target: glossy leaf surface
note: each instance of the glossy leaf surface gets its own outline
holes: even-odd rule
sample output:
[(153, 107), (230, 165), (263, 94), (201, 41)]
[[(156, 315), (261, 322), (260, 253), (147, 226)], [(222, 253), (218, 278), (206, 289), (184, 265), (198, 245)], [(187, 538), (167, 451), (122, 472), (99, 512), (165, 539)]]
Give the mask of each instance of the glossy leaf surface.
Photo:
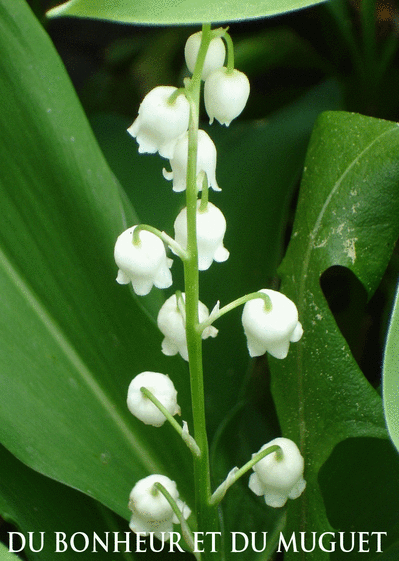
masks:
[(0, 561), (18, 561), (18, 559), (19, 559), (17, 555), (8, 551), (8, 549), (4, 544), (0, 543)]
[[(133, 376), (143, 370), (159, 369), (174, 376), (184, 417), (189, 421), (188, 382), (184, 365), (176, 360), (165, 361), (160, 349), (161, 337), (142, 301), (132, 298), (128, 288), (115, 283), (117, 269), (113, 261), (113, 246), (117, 235), (137, 220), (101, 153), (63, 67), (50, 41), (24, 1), (0, 2), (1, 95), (4, 102), (0, 118), (3, 134), (0, 150), (2, 165), (0, 198), (3, 218), (0, 225), (0, 337), (2, 342), (0, 354), (0, 433), (3, 444), (30, 467), (93, 496), (123, 516), (128, 518), (127, 497), (135, 481), (151, 472), (167, 473), (176, 479), (183, 495), (189, 495), (191, 461), (188, 453), (168, 427), (160, 429), (144, 426), (128, 413), (125, 400), (128, 384)], [(174, 461), (183, 469), (174, 471)]]
[(225, 0), (216, 3), (212, 0), (203, 0), (199, 2), (195, 0), (170, 0), (166, 2), (159, 0), (143, 0), (139, 2), (132, 0), (121, 0), (111, 3), (107, 0), (71, 0), (66, 3), (49, 11), (47, 15), (51, 17), (60, 16), (74, 16), (95, 18), (130, 23), (163, 25), (174, 24), (201, 24), (206, 21), (212, 23), (252, 19), (275, 15), (307, 7), (318, 3), (322, 0), (255, 0), (249, 4), (238, 0)]
[[(112, 530), (118, 532), (121, 539), (125, 536), (126, 526), (125, 520), (120, 518), (96, 501), (77, 491), (50, 479), (32, 470), (20, 462), (5, 449), (0, 447), (1, 454), (0, 471), (1, 482), (0, 501), (0, 511), (3, 518), (10, 522), (17, 523), (17, 527), (11, 531), (22, 533), (25, 538), (27, 547), (23, 551), (31, 560), (51, 561), (56, 556), (65, 561), (75, 561), (77, 554), (71, 546), (71, 537), (76, 532), (84, 532), (91, 543), (87, 552), (79, 553), (80, 558), (84, 559), (93, 554), (94, 532), (105, 544), (108, 539), (108, 548), (114, 550), (113, 533), (106, 539), (106, 533)], [(113, 558), (126, 561), (132, 560), (135, 556), (123, 551), (127, 547), (120, 544), (119, 551), (111, 553)], [(9, 533), (6, 540), (6, 546), (18, 551), (22, 545), (20, 537), (16, 534), (12, 538)], [(110, 554), (97, 543), (96, 557), (101, 561), (109, 560)], [(72, 541), (76, 548), (83, 549), (86, 544), (81, 536), (76, 536), (76, 542)], [(57, 540), (55, 532), (63, 532)], [(20, 559), (10, 553), (10, 559)], [(134, 550), (134, 539), (130, 542)], [(44, 532), (43, 539), (39, 533)], [(28, 533), (32, 533), (30, 539)]]
[[(281, 267), (282, 289), (298, 306), (300, 319), (304, 327), (304, 335), (299, 343), (293, 344), (288, 357), (284, 361), (270, 360), (273, 375), (272, 389), (283, 434), (297, 442), (305, 456), (308, 487), (302, 497), (290, 504), (288, 533), (294, 529), (321, 532), (329, 529), (317, 478), (319, 470), (339, 442), (350, 437), (369, 436), (382, 437), (386, 435), (380, 397), (361, 372), (336, 324), (320, 286), (320, 276), (329, 267), (339, 265), (350, 269), (361, 281), (370, 297), (373, 293), (385, 269), (399, 232), (399, 130), (397, 124), (347, 113), (327, 113), (319, 118), (313, 133), (305, 164), (305, 169), (291, 242)], [(328, 557), (328, 553), (318, 550), (305, 558), (321, 560)]]

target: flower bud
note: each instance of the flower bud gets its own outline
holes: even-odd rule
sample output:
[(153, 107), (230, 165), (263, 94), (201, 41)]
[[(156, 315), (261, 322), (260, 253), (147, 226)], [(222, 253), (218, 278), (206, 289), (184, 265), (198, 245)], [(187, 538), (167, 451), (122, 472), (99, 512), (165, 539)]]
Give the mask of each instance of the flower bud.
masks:
[(170, 268), (172, 264), (172, 260), (166, 257), (165, 246), (161, 239), (154, 234), (146, 230), (140, 230), (139, 235), (140, 243), (137, 245), (133, 243), (133, 232), (137, 226), (133, 226), (121, 234), (117, 239), (114, 250), (114, 255), (115, 261), (119, 269), (116, 281), (120, 284), (127, 284), (131, 281), (135, 293), (139, 295), (145, 295), (149, 293), (153, 285), (161, 289), (170, 287), (172, 283), (172, 278)]
[[(186, 335), (185, 300), (185, 295), (183, 292), (180, 297), (173, 295), (165, 301), (158, 314), (157, 323), (160, 330), (164, 336), (162, 344), (162, 352), (169, 357), (179, 353), (184, 360), (188, 361), (188, 353)], [(205, 321), (209, 316), (209, 310), (203, 303), (199, 302), (198, 307), (199, 323)], [(212, 326), (208, 326), (202, 333), (202, 340), (211, 337), (216, 337), (218, 330)]]
[(281, 451), (274, 452), (266, 456), (253, 466), (254, 473), (250, 476), (249, 483), (249, 488), (258, 496), (264, 495), (266, 504), (272, 507), (280, 507), (284, 506), (288, 498), (295, 499), (299, 497), (306, 487), (306, 482), (303, 477), (304, 465), (304, 461), (296, 444), (287, 438), (279, 437), (264, 445), (259, 452), (274, 445), (280, 446)]
[[(204, 81), (211, 72), (223, 66), (225, 58), (226, 52), (225, 46), (223, 40), (219, 37), (215, 37), (211, 39), (206, 55), (201, 76)], [(187, 39), (184, 52), (187, 66), (190, 72), (193, 74), (202, 38), (202, 32), (200, 31), (193, 34)]]
[(279, 292), (267, 289), (263, 289), (259, 291), (269, 296), (272, 308), (269, 312), (265, 306), (265, 301), (261, 298), (248, 301), (243, 308), (242, 321), (247, 341), (250, 357), (262, 356), (266, 351), (276, 358), (282, 359), (287, 356), (290, 342), (298, 342), (304, 332), (298, 318), (298, 312), (294, 303), (283, 294)]
[[(205, 172), (209, 186), (216, 191), (220, 191), (216, 179), (216, 163), (217, 155), (216, 148), (212, 140), (206, 132), (200, 129), (198, 132), (197, 157), (197, 165), (196, 169), (197, 177), (197, 190), (202, 191), (202, 178), (200, 172)], [(186, 188), (186, 183), (188, 156), (188, 133), (184, 133), (176, 143), (173, 156), (170, 160), (172, 170), (170, 173), (163, 168), (163, 174), (166, 180), (173, 180), (173, 191), (178, 192), (183, 192)]]
[(127, 404), (129, 411), (140, 420), (146, 424), (158, 427), (162, 426), (166, 419), (165, 415), (161, 412), (152, 401), (141, 392), (142, 387), (147, 388), (167, 410), (173, 416), (180, 413), (180, 408), (177, 403), (177, 392), (171, 379), (166, 375), (155, 372), (145, 371), (135, 377), (131, 382), (128, 389)]
[(243, 110), (249, 97), (250, 89), (249, 81), (246, 75), (238, 70), (234, 69), (232, 73), (228, 73), (227, 69), (224, 67), (212, 72), (205, 81), (204, 94), (205, 107), (212, 125), (214, 118), (222, 124), (229, 126), (230, 122), (238, 116)]
[(149, 92), (144, 98), (139, 108), (138, 116), (131, 126), (127, 130), (138, 141), (140, 153), (154, 153), (158, 151), (160, 155), (166, 158), (172, 158), (174, 146), (176, 139), (188, 129), (190, 108), (189, 103), (183, 94), (179, 95), (171, 104), (169, 100), (171, 96), (178, 88), (170, 86), (158, 86)]
[[(220, 262), (226, 261), (229, 256), (229, 252), (223, 245), (223, 239), (226, 229), (226, 221), (224, 215), (216, 206), (209, 202), (204, 211), (199, 210), (201, 202), (200, 199), (197, 203), (196, 223), (197, 229), (198, 263), (199, 270), (207, 270), (211, 265), (213, 261)], [(183, 208), (177, 217), (174, 224), (175, 235), (175, 239), (183, 248), (187, 248), (187, 208)]]
[(161, 483), (176, 502), (185, 520), (189, 517), (191, 511), (179, 498), (176, 483), (167, 477), (156, 473), (138, 481), (131, 491), (129, 498), (129, 508), (132, 512), (132, 516), (129, 524), (130, 529), (134, 532), (147, 535), (151, 532), (161, 540), (164, 532), (164, 539), (170, 539), (169, 533), (173, 530), (173, 523), (177, 524), (179, 521), (173, 511), (171, 506), (160, 490), (155, 487), (155, 483)]

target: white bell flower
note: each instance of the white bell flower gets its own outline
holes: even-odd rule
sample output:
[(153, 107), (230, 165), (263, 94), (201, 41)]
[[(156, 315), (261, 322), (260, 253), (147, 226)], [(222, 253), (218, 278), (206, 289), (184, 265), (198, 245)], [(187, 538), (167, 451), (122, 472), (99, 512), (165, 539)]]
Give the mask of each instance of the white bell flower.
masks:
[[(199, 172), (204, 172), (207, 177), (208, 185), (216, 191), (221, 191), (216, 180), (216, 167), (217, 153), (215, 145), (210, 137), (205, 131), (200, 129), (198, 132), (197, 151), (197, 165), (196, 169), (197, 175), (197, 189), (201, 192), (203, 180)], [(175, 145), (173, 156), (170, 160), (172, 171), (168, 172), (164, 167), (163, 172), (165, 179), (169, 180), (173, 180), (173, 191), (178, 192), (183, 192), (186, 188), (186, 183), (188, 156), (188, 134), (187, 132), (179, 138)]]
[(249, 479), (249, 487), (256, 495), (260, 496), (264, 495), (266, 504), (272, 507), (280, 507), (284, 506), (288, 498), (295, 499), (299, 497), (306, 487), (306, 482), (303, 477), (304, 465), (304, 460), (296, 444), (287, 438), (279, 437), (264, 445), (259, 452), (273, 445), (280, 445), (281, 451), (271, 453), (258, 462), (253, 467), (254, 472)]
[[(199, 270), (207, 270), (211, 265), (213, 261), (219, 262), (223, 262), (227, 260), (229, 256), (229, 252), (223, 245), (223, 239), (226, 229), (226, 221), (224, 215), (216, 206), (209, 202), (207, 204), (206, 210), (202, 211), (200, 209), (201, 200), (197, 202), (196, 224), (197, 228), (198, 264)], [(185, 250), (187, 246), (187, 209), (186, 207), (181, 210), (174, 223), (175, 239)]]
[[(211, 39), (206, 55), (201, 76), (204, 81), (211, 72), (223, 66), (226, 54), (226, 51), (224, 41), (219, 37), (215, 37)], [(184, 51), (187, 66), (190, 72), (193, 74), (202, 38), (202, 33), (200, 30), (199, 32), (192, 34), (187, 40)]]
[[(184, 360), (188, 361), (188, 353), (186, 336), (185, 297), (183, 292), (180, 299), (173, 295), (167, 299), (161, 308), (158, 315), (157, 322), (158, 326), (164, 337), (162, 344), (162, 352), (169, 357), (179, 353)], [(209, 310), (203, 303), (199, 302), (198, 307), (199, 322), (201, 323), (209, 318)], [(218, 330), (212, 326), (208, 326), (202, 333), (202, 340), (211, 337), (216, 337)]]
[(146, 371), (137, 375), (131, 382), (128, 389), (127, 404), (129, 411), (141, 421), (146, 424), (158, 427), (162, 426), (166, 419), (165, 415), (140, 391), (142, 387), (147, 388), (167, 410), (173, 416), (180, 413), (180, 408), (177, 403), (177, 392), (171, 379), (166, 375), (156, 372)]
[(146, 477), (138, 481), (131, 491), (129, 498), (129, 508), (132, 512), (132, 516), (129, 524), (130, 529), (134, 532), (148, 535), (151, 531), (159, 539), (163, 538), (167, 540), (170, 538), (169, 533), (174, 530), (172, 525), (180, 522), (174, 513), (169, 503), (162, 493), (154, 486), (156, 482), (162, 484), (176, 502), (185, 520), (189, 517), (191, 511), (179, 498), (176, 483), (167, 477), (159, 474), (155, 474)]
[(136, 246), (133, 242), (133, 233), (137, 226), (133, 226), (122, 233), (117, 239), (114, 250), (114, 255), (115, 261), (119, 269), (118, 274), (116, 279), (119, 284), (127, 284), (131, 281), (135, 293), (142, 296), (149, 293), (153, 285), (162, 289), (170, 287), (172, 283), (172, 276), (169, 270), (172, 264), (172, 260), (167, 258), (164, 244), (160, 238), (154, 234), (144, 229), (139, 232), (140, 243)]
[(173, 155), (174, 146), (176, 139), (188, 129), (190, 108), (189, 103), (183, 94), (177, 96), (173, 103), (169, 102), (170, 97), (178, 89), (171, 86), (158, 86), (149, 92), (144, 98), (139, 108), (138, 116), (131, 126), (127, 130), (138, 141), (140, 153), (154, 153), (158, 151), (160, 155), (166, 158), (171, 158)]
[(212, 72), (205, 81), (204, 94), (205, 107), (212, 125), (214, 118), (222, 124), (229, 126), (230, 122), (238, 116), (243, 110), (247, 102), (250, 91), (250, 86), (249, 81), (246, 75), (238, 70), (234, 69), (232, 73), (228, 73), (227, 69), (224, 67)]
[(272, 308), (270, 311), (266, 311), (264, 299), (259, 298), (247, 301), (244, 307), (242, 317), (242, 322), (247, 340), (249, 353), (251, 357), (260, 356), (268, 352), (276, 358), (282, 359), (287, 356), (290, 342), (297, 342), (302, 337), (303, 331), (301, 324), (298, 320), (298, 312), (294, 303), (282, 293), (273, 290), (265, 289), (258, 291), (269, 296)]

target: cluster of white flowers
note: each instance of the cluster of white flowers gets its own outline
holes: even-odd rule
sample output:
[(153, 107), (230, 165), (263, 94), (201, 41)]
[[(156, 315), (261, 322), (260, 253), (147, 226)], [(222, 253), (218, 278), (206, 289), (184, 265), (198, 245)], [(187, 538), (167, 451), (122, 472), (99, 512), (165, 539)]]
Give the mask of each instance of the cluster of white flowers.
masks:
[[(190, 105), (184, 91), (170, 86), (159, 86), (150, 91), (144, 98), (139, 108), (138, 116), (127, 131), (137, 140), (140, 153), (157, 153), (169, 160), (171, 171), (163, 170), (164, 178), (173, 181), (173, 191), (181, 192), (186, 190), (189, 145), (188, 136)], [(169, 288), (172, 284), (171, 266), (173, 261), (166, 256), (165, 240), (142, 227), (137, 238), (133, 233), (137, 226), (133, 226), (119, 236), (114, 249), (115, 260), (119, 268), (117, 280), (121, 285), (131, 283), (136, 294), (147, 295), (152, 287)], [(206, 108), (211, 123), (215, 119), (226, 126), (243, 111), (249, 95), (249, 82), (247, 77), (236, 69), (229, 70), (225, 67), (226, 49), (222, 37), (214, 36), (210, 42), (204, 62), (201, 77), (205, 83), (204, 92)], [(226, 220), (221, 210), (208, 201), (205, 204), (198, 200), (196, 220), (197, 226), (198, 270), (207, 270), (214, 261), (223, 262), (229, 258), (229, 251), (222, 245), (226, 229)], [(159, 312), (158, 325), (165, 337), (161, 350), (169, 356), (178, 353), (188, 361), (188, 353), (185, 332), (185, 315), (176, 302), (176, 296), (171, 296)], [(196, 168), (198, 193), (203, 190), (204, 179), (208, 188), (220, 191), (216, 177), (217, 152), (214, 144), (208, 133), (200, 129), (197, 138), (197, 155)], [(188, 241), (187, 224), (187, 209), (183, 208), (175, 220), (174, 227), (175, 232), (174, 245), (169, 244), (172, 251), (178, 255), (187, 250)], [(189, 36), (185, 48), (185, 57), (188, 69), (194, 72), (202, 39), (202, 31)], [(210, 315), (205, 305), (199, 302), (199, 320), (204, 322)], [(208, 326), (202, 333), (203, 338), (216, 337), (217, 329)]]
[[(127, 131), (137, 140), (140, 153), (156, 153), (168, 160), (171, 170), (163, 169), (164, 178), (173, 181), (173, 191), (178, 193), (186, 190), (189, 149), (190, 100), (187, 89), (160, 85), (148, 93), (140, 105), (137, 117)], [(187, 208), (182, 208), (174, 223), (174, 239), (152, 227), (134, 225), (124, 232), (116, 240), (114, 255), (118, 269), (117, 282), (121, 284), (131, 283), (135, 293), (140, 296), (148, 295), (153, 286), (164, 290), (172, 285), (172, 259), (167, 257), (166, 246), (183, 259), (189, 255)], [(247, 301), (243, 309), (242, 320), (250, 357), (256, 357), (268, 353), (279, 359), (285, 358), (291, 342), (299, 341), (303, 333), (295, 304), (280, 292), (263, 289), (260, 297)], [(197, 200), (196, 219), (198, 269), (205, 272), (214, 262), (225, 262), (230, 254), (223, 243), (227, 223), (222, 212), (208, 200), (208, 189), (220, 191), (216, 176), (217, 151), (208, 133), (200, 129), (197, 136), (196, 183), (197, 193), (202, 191), (202, 198)], [(250, 90), (248, 78), (241, 72), (225, 64), (226, 51), (223, 39), (216, 33), (211, 40), (204, 61), (201, 78), (204, 82), (204, 101), (210, 124), (215, 120), (227, 126), (244, 110)], [(275, 444), (280, 445), (281, 451), (266, 456), (255, 465), (249, 483), (250, 489), (259, 495), (264, 495), (267, 504), (276, 507), (283, 506), (288, 498), (296, 498), (304, 489), (303, 460), (295, 444), (287, 439), (279, 438), (262, 448)], [(169, 533), (178, 521), (169, 501), (154, 483), (161, 483), (186, 520), (191, 510), (180, 501), (175, 482), (162, 475), (152, 475), (139, 481), (131, 491), (129, 506), (132, 512), (130, 527), (135, 532), (153, 532), (158, 536)], [(136, 376), (129, 385), (127, 403), (131, 413), (144, 423), (159, 427), (168, 419), (173, 425), (177, 423), (172, 417), (180, 413), (176, 390), (170, 378), (164, 374), (146, 371)], [(166, 299), (158, 314), (157, 325), (163, 335), (162, 352), (170, 356), (179, 353), (184, 360), (189, 360), (186, 332), (185, 294), (178, 292)], [(195, 72), (203, 34), (199, 31), (188, 38), (185, 48), (185, 58), (189, 72)], [(215, 337), (219, 331), (210, 323), (219, 311), (218, 303), (210, 317), (208, 308), (202, 302), (198, 302), (198, 320), (200, 325), (206, 323), (201, 332), (201, 338)], [(183, 433), (188, 435), (187, 423), (183, 422)]]

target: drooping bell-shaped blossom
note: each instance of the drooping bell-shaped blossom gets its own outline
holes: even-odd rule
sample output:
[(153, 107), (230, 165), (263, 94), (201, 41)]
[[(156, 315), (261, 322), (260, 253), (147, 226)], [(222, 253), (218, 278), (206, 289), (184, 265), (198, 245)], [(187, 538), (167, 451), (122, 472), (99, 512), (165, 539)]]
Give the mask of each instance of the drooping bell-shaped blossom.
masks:
[[(213, 261), (219, 262), (223, 262), (227, 260), (229, 256), (229, 252), (223, 245), (223, 240), (226, 229), (226, 221), (222, 212), (212, 203), (208, 202), (205, 210), (201, 210), (201, 201), (198, 200), (196, 218), (198, 257), (198, 264), (199, 270), (207, 270), (211, 265)], [(181, 210), (174, 223), (175, 239), (185, 250), (187, 246), (187, 209), (186, 207)]]
[(166, 158), (172, 158), (175, 143), (178, 137), (188, 129), (190, 108), (189, 103), (183, 94), (178, 95), (174, 101), (170, 103), (170, 98), (177, 88), (170, 86), (158, 86), (149, 92), (144, 98), (139, 108), (138, 116), (133, 123), (127, 130), (138, 141), (140, 153), (154, 153), (158, 151), (160, 155)]
[(204, 95), (205, 107), (210, 120), (211, 125), (214, 119), (227, 126), (242, 112), (247, 102), (250, 91), (250, 85), (247, 76), (243, 73), (235, 69), (230, 74), (227, 69), (224, 67), (210, 73), (205, 82), (204, 91)]
[[(157, 319), (158, 326), (164, 337), (162, 344), (162, 351), (165, 355), (172, 356), (179, 353), (184, 360), (188, 361), (188, 352), (186, 334), (185, 294), (181, 293), (179, 296), (173, 295), (165, 301), (159, 312)], [(198, 310), (199, 322), (201, 323), (209, 318), (209, 310), (202, 302), (198, 302)], [(211, 337), (216, 337), (218, 331), (214, 326), (209, 326), (202, 331), (202, 340)]]
[(295, 499), (301, 495), (306, 486), (306, 482), (303, 477), (304, 467), (304, 460), (297, 446), (293, 441), (283, 437), (279, 437), (264, 445), (259, 452), (274, 445), (280, 446), (281, 450), (272, 453), (267, 455), (253, 466), (254, 473), (249, 477), (249, 487), (256, 495), (260, 496), (264, 495), (266, 504), (272, 507), (280, 507), (284, 506), (288, 498)]
[[(220, 191), (216, 178), (216, 167), (217, 153), (215, 145), (210, 137), (203, 129), (198, 130), (197, 153), (197, 165), (196, 169), (197, 177), (197, 190), (202, 191), (203, 175), (199, 172), (205, 172), (209, 186), (216, 191)], [(164, 177), (168, 180), (173, 180), (173, 191), (178, 192), (183, 192), (186, 188), (186, 183), (188, 156), (188, 134), (187, 132), (179, 138), (175, 145), (173, 156), (170, 160), (172, 171), (168, 172), (164, 167), (163, 172)]]
[(281, 359), (285, 358), (288, 353), (290, 342), (297, 342), (302, 337), (303, 331), (301, 324), (298, 320), (298, 312), (294, 303), (282, 293), (273, 290), (265, 289), (258, 291), (267, 295), (270, 299), (271, 307), (269, 311), (264, 300), (260, 298), (251, 300), (246, 303), (243, 310), (242, 319), (245, 334), (247, 338), (248, 349), (251, 357), (260, 356), (268, 352), (276, 358)]
[(140, 391), (143, 386), (150, 391), (166, 409), (172, 416), (180, 413), (180, 408), (177, 403), (177, 392), (172, 381), (167, 375), (156, 372), (146, 371), (137, 375), (131, 382), (128, 389), (127, 404), (129, 411), (141, 421), (146, 424), (158, 427), (162, 426), (166, 419), (165, 415), (161, 412), (151, 400)]
[[(226, 54), (226, 50), (224, 42), (220, 37), (215, 37), (211, 39), (206, 55), (201, 76), (204, 81), (211, 72), (223, 66)], [(202, 32), (200, 31), (193, 34), (187, 39), (184, 51), (187, 66), (190, 72), (193, 74), (202, 38)]]
[(133, 226), (122, 233), (117, 239), (114, 250), (114, 255), (115, 261), (119, 269), (118, 274), (116, 279), (119, 284), (127, 284), (131, 282), (135, 293), (141, 296), (148, 294), (154, 285), (158, 288), (164, 289), (170, 287), (172, 283), (172, 276), (170, 270), (172, 264), (172, 260), (167, 258), (164, 244), (160, 238), (154, 234), (146, 230), (142, 230), (138, 233), (140, 242), (137, 246), (133, 241), (133, 233), (137, 226)]
[(129, 526), (133, 532), (148, 535), (152, 531), (157, 538), (166, 540), (170, 539), (169, 533), (173, 531), (173, 524), (180, 523), (177, 517), (174, 513), (170, 504), (160, 490), (155, 487), (155, 483), (160, 483), (174, 499), (179, 509), (182, 513), (184, 520), (189, 517), (191, 510), (179, 498), (179, 494), (177, 488), (176, 483), (164, 475), (154, 474), (146, 477), (138, 481), (131, 491), (129, 498), (129, 508), (132, 513)]

